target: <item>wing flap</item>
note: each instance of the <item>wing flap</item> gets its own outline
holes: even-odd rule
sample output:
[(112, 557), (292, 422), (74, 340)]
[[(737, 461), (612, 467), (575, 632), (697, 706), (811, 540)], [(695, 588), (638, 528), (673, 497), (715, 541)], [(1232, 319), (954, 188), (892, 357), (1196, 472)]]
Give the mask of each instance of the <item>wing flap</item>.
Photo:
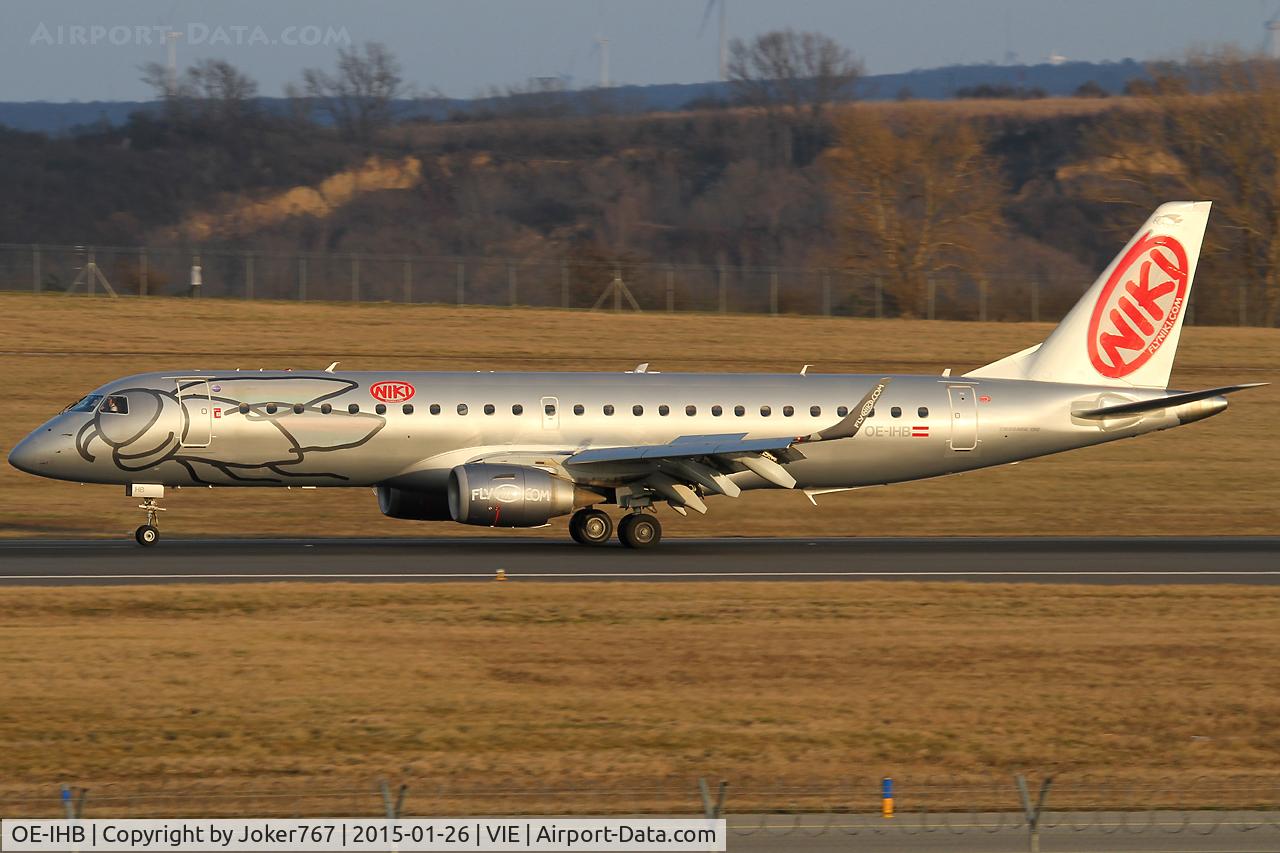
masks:
[(733, 434), (681, 436), (666, 444), (587, 449), (574, 454), (565, 460), (565, 464), (572, 465), (605, 462), (643, 461), (745, 453), (782, 452), (790, 448), (797, 440), (795, 436), (754, 439), (745, 439), (746, 433)]

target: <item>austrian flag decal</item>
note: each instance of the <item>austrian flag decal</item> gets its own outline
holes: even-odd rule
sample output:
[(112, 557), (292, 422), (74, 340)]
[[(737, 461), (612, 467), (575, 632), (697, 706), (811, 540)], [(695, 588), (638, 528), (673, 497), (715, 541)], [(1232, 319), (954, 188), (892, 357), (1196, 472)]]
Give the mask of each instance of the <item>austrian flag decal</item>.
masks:
[(1188, 285), (1188, 260), (1181, 242), (1170, 236), (1153, 236), (1148, 232), (1132, 246), (1120, 260), (1105, 284), (1092, 313), (1088, 329), (1088, 355), (1094, 367), (1101, 375), (1112, 378), (1121, 378), (1139, 369), (1156, 353), (1174, 328), (1184, 308)]
[(411, 383), (399, 381), (383, 381), (373, 384), (370, 388), (371, 395), (377, 400), (388, 403), (402, 403), (412, 399), (415, 394), (415, 388)]

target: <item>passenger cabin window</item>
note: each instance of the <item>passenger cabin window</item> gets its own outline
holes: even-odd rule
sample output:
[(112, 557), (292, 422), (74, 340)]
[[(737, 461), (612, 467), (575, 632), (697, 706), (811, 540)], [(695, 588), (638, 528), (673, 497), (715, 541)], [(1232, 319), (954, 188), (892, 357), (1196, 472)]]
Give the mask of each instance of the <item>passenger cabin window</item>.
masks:
[(741, 405), (734, 406), (734, 412), (735, 416), (740, 417), (745, 416), (745, 407)]
[[(246, 415), (249, 413), (250, 409), (249, 405), (245, 403), (241, 403), (238, 408), (239, 414)], [(327, 414), (331, 408), (328, 403), (323, 405), (322, 410)]]
[(643, 406), (638, 404), (637, 405), (633, 405), (632, 410), (634, 416), (642, 416), (644, 412)]
[(386, 412), (386, 404), (378, 403), (375, 407), (376, 414), (380, 415), (384, 415)]
[(816, 405), (810, 407), (810, 413), (811, 417), (821, 417), (821, 407)]
[(919, 407), (917, 413), (919, 418), (923, 419), (927, 419), (929, 415), (929, 411), (927, 407)]
[(467, 415), (469, 410), (467, 404), (463, 403), (459, 403), (456, 408), (457, 414), (461, 416)]
[(902, 415), (902, 410), (899, 406), (895, 406), (891, 408), (890, 415), (894, 418), (900, 418)]
[(485, 415), (491, 415), (495, 414), (496, 410), (495, 406), (492, 404), (485, 404), (483, 407), (483, 411)]
[(665, 404), (660, 404), (658, 411), (660, 416), (668, 416), (670, 412), (670, 407)]
[(414, 406), (411, 404), (404, 404), (402, 407), (402, 412), (406, 415), (410, 415), (414, 413)]
[(523, 414), (523, 406), (520, 404), (512, 404), (512, 414), (518, 416)]
[(603, 414), (607, 416), (612, 416), (615, 410), (613, 404), (605, 404), (603, 407)]
[(102, 395), (87, 395), (78, 401), (66, 407), (63, 412), (90, 412), (95, 411), (99, 403), (103, 399)]
[(686, 405), (685, 411), (687, 416), (695, 416), (697, 413), (697, 409), (695, 405)]
[(295, 414), (301, 414), (304, 412), (304, 408), (303, 404), (294, 404), (292, 408)]
[(581, 404), (575, 404), (573, 407), (573, 413), (578, 416), (584, 415), (585, 411), (585, 407)]
[[(355, 403), (350, 403), (347, 408), (350, 414), (355, 414), (359, 413), (360, 409), (359, 405)], [(268, 405), (268, 413), (274, 408)]]
[(768, 406), (760, 406), (760, 412), (761, 416), (765, 417), (769, 417), (771, 414), (771, 408)]
[(429, 407), (429, 413), (433, 415), (439, 415), (441, 412), (441, 405), (433, 403)]
[(784, 417), (792, 417), (794, 414), (794, 406), (788, 405), (783, 407), (783, 413)]
[(124, 414), (128, 414), (128, 401), (126, 397), (122, 395), (110, 395), (103, 400), (100, 409), (103, 413)]
[(842, 417), (847, 417), (849, 410), (847, 406), (839, 406), (837, 409), (837, 416)]
[(723, 413), (723, 408), (719, 405), (714, 405), (711, 410), (711, 414), (715, 417), (720, 417)]
[(265, 412), (270, 415), (276, 413), (278, 407), (273, 403), (272, 403), (265, 406)]

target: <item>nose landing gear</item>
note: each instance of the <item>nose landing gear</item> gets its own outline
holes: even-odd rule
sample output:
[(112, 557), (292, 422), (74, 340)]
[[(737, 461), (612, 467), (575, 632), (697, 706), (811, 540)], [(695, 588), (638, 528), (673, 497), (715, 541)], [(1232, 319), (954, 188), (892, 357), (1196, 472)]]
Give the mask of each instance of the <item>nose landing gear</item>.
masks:
[(134, 484), (126, 487), (126, 495), (133, 497), (140, 497), (143, 502), (137, 506), (146, 512), (146, 523), (138, 527), (135, 531), (134, 536), (137, 543), (142, 546), (147, 547), (154, 545), (159, 540), (158, 521), (158, 513), (165, 511), (165, 507), (160, 507), (157, 502), (163, 495), (163, 486), (155, 485)]

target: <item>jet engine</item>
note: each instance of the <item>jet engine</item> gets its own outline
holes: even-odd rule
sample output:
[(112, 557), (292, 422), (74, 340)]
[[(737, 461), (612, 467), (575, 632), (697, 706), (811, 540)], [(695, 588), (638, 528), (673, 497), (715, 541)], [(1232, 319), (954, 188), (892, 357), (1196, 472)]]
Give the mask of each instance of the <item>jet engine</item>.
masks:
[(448, 477), (448, 504), (452, 520), (461, 523), (497, 527), (532, 527), (544, 524), (553, 517), (570, 514), (576, 508), (602, 502), (603, 496), (538, 468), (507, 464), (472, 463), (455, 467)]
[(450, 520), (451, 516), (447, 497), (443, 491), (419, 491), (380, 485), (376, 489), (379, 507), (384, 515), (392, 518), (414, 520), (435, 521)]

